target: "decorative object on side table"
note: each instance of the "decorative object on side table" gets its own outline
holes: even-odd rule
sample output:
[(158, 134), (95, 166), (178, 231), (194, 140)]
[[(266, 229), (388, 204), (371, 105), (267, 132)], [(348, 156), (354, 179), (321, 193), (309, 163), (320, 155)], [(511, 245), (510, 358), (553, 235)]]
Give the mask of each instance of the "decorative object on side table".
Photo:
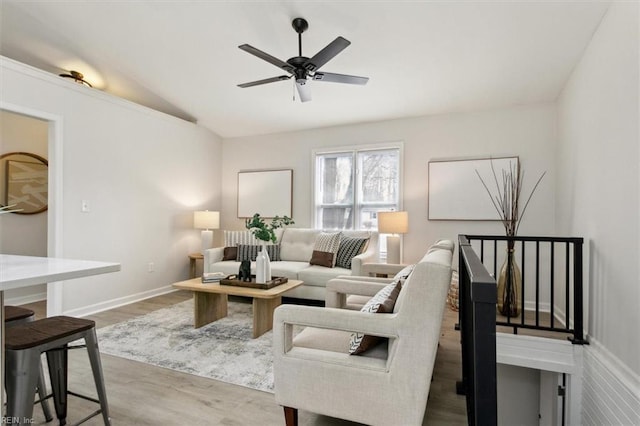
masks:
[(387, 263), (392, 264), (402, 264), (401, 244), (400, 235), (408, 232), (408, 213), (405, 211), (391, 211), (389, 212), (378, 212), (378, 229), (379, 233), (392, 234), (387, 236)]
[[(502, 183), (499, 180), (492, 162), (491, 168), (497, 192), (493, 195), (485, 181), (476, 169), (476, 172), (488, 194), (505, 228), (507, 237), (516, 237), (520, 222), (533, 195), (546, 172), (541, 174), (528, 197), (520, 212), (520, 198), (522, 194), (522, 185), (525, 173), (519, 168), (519, 161), (514, 163), (510, 161), (509, 170), (502, 170)], [(508, 239), (506, 259), (499, 273), (497, 287), (497, 309), (499, 313), (508, 317), (517, 317), (520, 313), (522, 307), (520, 294), (522, 290), (522, 276), (514, 257), (515, 243), (514, 239)]]
[(202, 246), (201, 250), (203, 254), (205, 250), (211, 248), (213, 244), (213, 229), (219, 229), (220, 216), (218, 211), (210, 211), (207, 210), (203, 211), (194, 211), (194, 228), (198, 229), (202, 229), (201, 235), (202, 241)]
[(265, 247), (267, 242), (277, 243), (277, 238), (275, 234), (275, 229), (296, 223), (292, 219), (286, 216), (280, 217), (275, 215), (270, 224), (266, 223), (259, 213), (255, 213), (252, 218), (246, 220), (245, 225), (258, 240), (264, 241), (262, 248), (256, 259), (256, 282), (261, 283), (265, 283), (271, 280), (270, 258)]

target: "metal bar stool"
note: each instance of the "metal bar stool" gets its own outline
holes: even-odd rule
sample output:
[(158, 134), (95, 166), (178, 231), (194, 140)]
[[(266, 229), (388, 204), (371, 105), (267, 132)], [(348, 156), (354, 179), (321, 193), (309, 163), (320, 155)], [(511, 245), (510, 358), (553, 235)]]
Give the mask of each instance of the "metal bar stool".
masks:
[[(30, 309), (14, 306), (4, 306), (5, 322), (5, 327), (7, 328), (34, 321), (35, 317), (34, 311)], [(47, 422), (53, 420), (52, 414), (46, 399), (47, 398), (44, 377), (44, 372), (41, 361), (39, 364), (39, 376), (37, 384), (37, 389), (39, 400), (35, 403), (40, 402), (45, 418)]]
[[(38, 366), (41, 353), (46, 353), (53, 393), (55, 410), (61, 426), (66, 424), (67, 408), (67, 394), (71, 394), (100, 404), (100, 409), (81, 420), (79, 424), (101, 413), (105, 425), (110, 425), (107, 399), (94, 321), (64, 316), (56, 316), (30, 322), (7, 329), (5, 342), (7, 401), (7, 417), (14, 422), (31, 423), (33, 410), (31, 391), (36, 386)], [(68, 349), (73, 349), (67, 344), (79, 339), (84, 339), (89, 357), (98, 396), (97, 400), (93, 398), (68, 391), (67, 384)]]

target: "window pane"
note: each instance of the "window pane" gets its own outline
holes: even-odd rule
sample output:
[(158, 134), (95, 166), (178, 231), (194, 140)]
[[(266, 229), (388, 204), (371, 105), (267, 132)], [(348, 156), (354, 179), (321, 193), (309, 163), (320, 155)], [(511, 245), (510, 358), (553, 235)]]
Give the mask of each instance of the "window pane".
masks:
[(399, 210), (400, 176), (400, 149), (395, 148), (317, 154), (315, 161), (315, 227), (323, 229), (377, 229), (377, 211)]
[(353, 229), (353, 209), (350, 207), (321, 207), (319, 214), (319, 224), (321, 229)]
[(319, 200), (320, 204), (332, 204), (336, 203), (345, 204), (349, 204), (353, 203), (353, 157), (351, 153), (345, 154), (326, 154), (318, 157), (317, 168), (320, 172), (317, 177), (319, 185), (318, 190), (320, 195)]
[(359, 153), (360, 168), (362, 177), (361, 200), (362, 204), (373, 203), (379, 203), (394, 204), (398, 202), (399, 166), (398, 150), (385, 150), (383, 151), (367, 151)]

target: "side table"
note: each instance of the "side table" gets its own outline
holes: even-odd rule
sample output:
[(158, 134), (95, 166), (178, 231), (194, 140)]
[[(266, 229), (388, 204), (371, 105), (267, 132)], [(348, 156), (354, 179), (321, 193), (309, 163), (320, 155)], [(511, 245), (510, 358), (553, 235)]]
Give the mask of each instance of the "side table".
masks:
[(188, 255), (188, 256), (190, 263), (190, 278), (195, 278), (196, 276), (196, 261), (199, 260), (203, 260), (204, 258), (203, 254), (199, 253), (192, 253)]
[(406, 264), (398, 264), (376, 263), (364, 263), (362, 266), (362, 270), (365, 275), (376, 277), (381, 277), (385, 278), (392, 277), (399, 272), (408, 265)]

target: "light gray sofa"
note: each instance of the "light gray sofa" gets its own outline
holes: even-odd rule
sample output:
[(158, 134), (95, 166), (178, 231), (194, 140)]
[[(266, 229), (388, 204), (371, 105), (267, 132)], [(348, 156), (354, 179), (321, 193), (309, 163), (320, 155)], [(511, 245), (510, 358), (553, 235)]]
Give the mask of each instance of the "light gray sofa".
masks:
[[(374, 231), (340, 231), (344, 236), (353, 237), (367, 237), (369, 241), (364, 252), (354, 257), (350, 269), (339, 267), (332, 268), (309, 264), (312, 255), (317, 235), (322, 232), (339, 232), (337, 231), (328, 231), (306, 228), (295, 228), (276, 229), (280, 251), (281, 261), (271, 261), (271, 268), (272, 276), (282, 276), (292, 279), (302, 280), (304, 284), (286, 293), (285, 296), (290, 297), (325, 301), (326, 285), (330, 279), (343, 275), (363, 275), (362, 268), (363, 263), (377, 262), (379, 257), (378, 248), (378, 233)], [(226, 274), (237, 274), (241, 262), (233, 260), (223, 261), (224, 246), (205, 250), (204, 257), (204, 272), (222, 272)], [(255, 262), (251, 262), (252, 273), (255, 273)], [(249, 231), (244, 231), (250, 237), (244, 241), (251, 241)]]
[[(434, 245), (414, 268), (402, 286), (392, 313), (371, 313), (347, 309), (349, 295), (372, 296), (392, 280), (343, 277), (331, 280), (327, 286), (327, 308), (285, 305), (276, 308), (274, 316), (274, 373), (276, 402), (285, 407), (285, 418), (288, 425), (297, 423), (297, 410), (299, 409), (372, 425), (421, 425), (425, 413), (451, 272), (454, 243), (445, 239)], [(348, 355), (352, 331), (389, 338), (360, 355)], [(294, 336), (294, 326), (303, 326), (305, 330)]]

